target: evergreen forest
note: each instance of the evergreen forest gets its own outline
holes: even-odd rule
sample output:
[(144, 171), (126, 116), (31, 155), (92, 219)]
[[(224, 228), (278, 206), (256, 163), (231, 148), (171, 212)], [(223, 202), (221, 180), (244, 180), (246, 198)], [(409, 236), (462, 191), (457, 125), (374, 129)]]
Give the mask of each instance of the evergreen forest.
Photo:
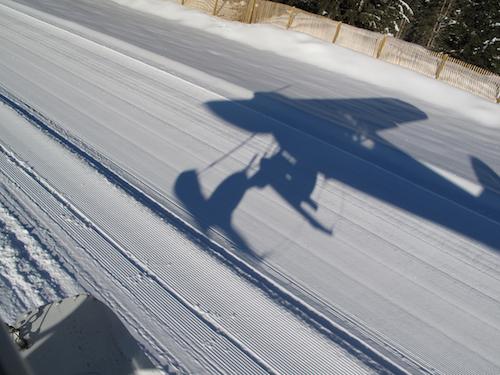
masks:
[(280, 2), (345, 23), (370, 30), (389, 34), (401, 39), (421, 45), (431, 50), (446, 53), (461, 60), (484, 68), (494, 72), (500, 75), (500, 0), (277, 0)]

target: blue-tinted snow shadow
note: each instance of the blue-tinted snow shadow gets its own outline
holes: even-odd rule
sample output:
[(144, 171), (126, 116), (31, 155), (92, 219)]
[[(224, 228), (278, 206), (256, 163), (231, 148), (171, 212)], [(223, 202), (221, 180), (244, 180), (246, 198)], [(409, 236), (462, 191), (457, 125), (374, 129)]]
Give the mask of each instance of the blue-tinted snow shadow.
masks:
[[(251, 160), (257, 171), (251, 173), (245, 168), (229, 176), (207, 198), (202, 194), (198, 173), (193, 170), (182, 173), (176, 181), (175, 193), (203, 230), (218, 228), (241, 250), (252, 254), (251, 247), (232, 225), (232, 214), (249, 189), (271, 186), (300, 216), (321, 233), (334, 234), (334, 229), (316, 219), (314, 214), (319, 205), (311, 197), (319, 174), (328, 179), (334, 179), (419, 217), (455, 231), (498, 250), (500, 249), (500, 206), (499, 195), (486, 188), (480, 196), (473, 196), (380, 137), (379, 132), (408, 123), (426, 119), (427, 115), (413, 105), (394, 98), (370, 98), (334, 100), (292, 99), (276, 93), (257, 93), (249, 100), (217, 101), (206, 103), (209, 109), (226, 121), (252, 134), (272, 134), (276, 143), (274, 151), (265, 155), (255, 155), (258, 161)], [(471, 163), (481, 183), (490, 187), (500, 187), (500, 179), (491, 168), (475, 157), (471, 157)]]
[(97, 374), (136, 374), (142, 371), (156, 373), (156, 367), (147, 356), (143, 349), (114, 312), (105, 304), (90, 296), (78, 295), (39, 307), (32, 313), (28, 313), (28, 319), (21, 318), (15, 325), (19, 332), (20, 337), (24, 339), (28, 347), (22, 356), (27, 364), (36, 370), (36, 374), (74, 374), (78, 373)]

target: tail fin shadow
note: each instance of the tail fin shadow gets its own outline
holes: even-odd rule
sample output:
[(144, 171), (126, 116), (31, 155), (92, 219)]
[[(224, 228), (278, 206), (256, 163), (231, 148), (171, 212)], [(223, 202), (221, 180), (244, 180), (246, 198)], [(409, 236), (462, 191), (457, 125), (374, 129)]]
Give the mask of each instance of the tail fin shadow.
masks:
[(474, 157), (471, 157), (471, 163), (474, 171), (478, 180), (483, 187), (496, 191), (500, 194), (500, 176), (494, 171), (486, 164), (480, 160)]

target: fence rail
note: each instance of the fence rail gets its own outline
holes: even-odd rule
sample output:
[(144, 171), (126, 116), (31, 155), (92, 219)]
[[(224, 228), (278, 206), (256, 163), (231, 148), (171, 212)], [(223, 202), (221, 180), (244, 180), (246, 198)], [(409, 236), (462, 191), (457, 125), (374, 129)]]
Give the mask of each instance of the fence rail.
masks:
[(421, 46), (386, 35), (366, 30), (338, 22), (325, 17), (309, 13), (284, 4), (263, 0), (178, 0), (182, 5), (230, 20), (251, 23), (260, 23), (271, 24), (281, 28), (305, 33), (312, 36), (405, 68), (444, 82), (500, 104), (500, 76), (482, 68), (466, 63), (442, 53), (430, 51)]

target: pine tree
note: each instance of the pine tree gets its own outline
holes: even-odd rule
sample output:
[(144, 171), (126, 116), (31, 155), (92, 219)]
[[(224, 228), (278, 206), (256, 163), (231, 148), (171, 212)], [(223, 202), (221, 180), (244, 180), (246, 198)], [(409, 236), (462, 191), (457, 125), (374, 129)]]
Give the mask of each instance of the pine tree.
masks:
[(406, 32), (403, 35), (403, 39), (422, 45), (426, 46), (436, 33), (437, 25), (439, 22), (439, 15), (440, 11), (443, 6), (443, 0), (424, 0), (416, 5), (414, 9), (415, 14), (413, 20), (407, 28)]
[(413, 8), (416, 2), (409, 0), (379, 0), (377, 3), (380, 18), (379, 22), (374, 30), (384, 33), (394, 35), (400, 35), (404, 26), (410, 23), (414, 16), (414, 12)]
[(500, 11), (499, 0), (278, 0), (283, 2), (351, 25), (370, 30), (393, 35), (436, 51), (447, 53), (464, 61), (484, 67), (500, 74)]
[(408, 24), (413, 16), (412, 4), (418, 0), (324, 0), (319, 3), (320, 13), (333, 19), (338, 20), (351, 25), (374, 31), (396, 35), (400, 30), (401, 25)]
[(443, 31), (436, 39), (434, 47), (458, 58), (476, 65), (484, 67), (500, 74), (500, 8), (497, 0), (461, 0), (459, 4), (455, 8), (450, 22), (445, 26)]

